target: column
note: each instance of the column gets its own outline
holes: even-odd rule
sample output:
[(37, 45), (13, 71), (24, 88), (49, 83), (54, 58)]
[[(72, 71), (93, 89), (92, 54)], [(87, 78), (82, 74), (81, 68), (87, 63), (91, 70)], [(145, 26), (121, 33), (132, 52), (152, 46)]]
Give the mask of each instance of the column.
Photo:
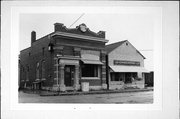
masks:
[(60, 74), (59, 81), (60, 91), (65, 91), (66, 89), (65, 90), (64, 79), (64, 66), (66, 65), (62, 64), (60, 66), (60, 71), (59, 69)]
[(56, 84), (58, 87), (58, 83), (59, 73), (59, 67), (58, 60), (57, 58), (56, 69)]
[(58, 66), (59, 68), (58, 59), (56, 56), (54, 59), (54, 69), (53, 67), (54, 71), (54, 77), (53, 75), (54, 79), (53, 88), (54, 90), (58, 90), (58, 83), (59, 85), (58, 81), (59, 75), (58, 73), (59, 71)]
[[(101, 74), (101, 78), (102, 82), (101, 81), (102, 87), (102, 89), (107, 89), (107, 85), (106, 78), (107, 74), (106, 76), (106, 51), (102, 50), (101, 51), (101, 55), (100, 53), (101, 58), (100, 56), (101, 61), (103, 64), (101, 67), (101, 72), (100, 70)], [(109, 81), (109, 83), (110, 83), (110, 82)]]
[(74, 90), (78, 90), (80, 88), (79, 81), (79, 65), (75, 65), (75, 73), (74, 86)]

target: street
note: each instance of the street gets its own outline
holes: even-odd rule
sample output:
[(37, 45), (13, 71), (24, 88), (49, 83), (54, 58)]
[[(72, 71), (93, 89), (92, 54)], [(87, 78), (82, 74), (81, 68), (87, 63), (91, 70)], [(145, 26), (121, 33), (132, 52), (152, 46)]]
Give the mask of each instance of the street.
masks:
[(110, 103), (123, 104), (123, 103), (128, 104), (132, 104), (141, 103), (145, 104), (149, 103), (153, 103), (153, 91), (140, 92), (136, 92), (120, 93), (102, 94), (98, 94), (80, 95), (76, 95), (58, 96), (40, 96), (37, 94), (33, 94), (23, 93), (22, 91), (20, 92), (19, 93), (19, 103), (108, 103), (106, 104)]

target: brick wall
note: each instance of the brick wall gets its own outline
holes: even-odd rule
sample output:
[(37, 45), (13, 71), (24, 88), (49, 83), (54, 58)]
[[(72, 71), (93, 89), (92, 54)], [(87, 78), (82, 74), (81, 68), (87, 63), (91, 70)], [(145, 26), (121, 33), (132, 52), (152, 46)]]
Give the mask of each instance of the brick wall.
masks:
[[(28, 74), (29, 81), (27, 82), (27, 86), (31, 86), (31, 85), (36, 79), (36, 65), (38, 61), (39, 63), (39, 69), (40, 74), (39, 76), (41, 80), (42, 76), (42, 70), (41, 65), (42, 67), (42, 61), (45, 61), (45, 77), (46, 81), (43, 82), (43, 86), (47, 86), (52, 85), (53, 77), (52, 57), (53, 53), (49, 52), (48, 49), (48, 44), (50, 43), (50, 39), (46, 36), (38, 40), (32, 44), (32, 46), (26, 49), (21, 51), (20, 54), (20, 66), (21, 68), (24, 67), (24, 72), (21, 71), (20, 76), (20, 82), (22, 82), (22, 80), (26, 80), (27, 79), (26, 75), (28, 72), (29, 76)], [(28, 68), (29, 66), (29, 72), (28, 70), (27, 66)], [(22, 88), (22, 83), (21, 86)]]

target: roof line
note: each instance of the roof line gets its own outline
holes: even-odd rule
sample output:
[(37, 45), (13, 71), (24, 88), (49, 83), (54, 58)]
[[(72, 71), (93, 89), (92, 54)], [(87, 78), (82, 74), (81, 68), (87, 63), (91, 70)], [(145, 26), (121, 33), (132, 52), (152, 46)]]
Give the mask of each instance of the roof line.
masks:
[(128, 41), (129, 40), (124, 40), (122, 41), (116, 42), (109, 44), (105, 45), (107, 46), (116, 44), (122, 42)]

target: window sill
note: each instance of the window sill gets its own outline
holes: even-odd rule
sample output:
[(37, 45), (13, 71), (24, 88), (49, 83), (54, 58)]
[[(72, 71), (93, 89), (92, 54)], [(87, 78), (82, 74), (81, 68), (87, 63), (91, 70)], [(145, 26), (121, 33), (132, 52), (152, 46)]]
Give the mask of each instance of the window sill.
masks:
[(85, 80), (89, 79), (90, 80), (100, 80), (100, 78), (98, 77), (81, 77), (82, 81), (84, 79)]

